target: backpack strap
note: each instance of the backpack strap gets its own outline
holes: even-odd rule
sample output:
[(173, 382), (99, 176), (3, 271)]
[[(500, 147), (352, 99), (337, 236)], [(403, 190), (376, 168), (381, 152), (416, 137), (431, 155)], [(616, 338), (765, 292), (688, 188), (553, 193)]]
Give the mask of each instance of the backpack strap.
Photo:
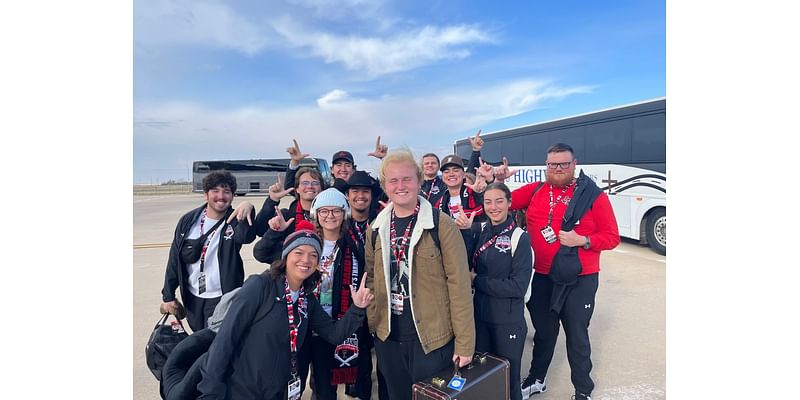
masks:
[(441, 212), (438, 208), (433, 208), (432, 212), (434, 227), (430, 230), (430, 234), (437, 248), (441, 249), (440, 241), (438, 233), (439, 221), (440, 216)]
[[(233, 300), (238, 294), (242, 287), (238, 287), (224, 294), (215, 308), (212, 316), (208, 318), (208, 327), (216, 333), (219, 329), (223, 321), (227, 314)], [(271, 310), (276, 301), (271, 289), (273, 285), (272, 280), (263, 274), (253, 274), (247, 278), (260, 279), (265, 284), (266, 300), (259, 308), (252, 322), (257, 322), (266, 316)]]
[[(513, 258), (520, 239), (523, 232), (524, 232), (522, 228), (516, 227), (512, 233), (511, 244), (511, 254)], [(526, 292), (524, 298), (524, 302), (526, 303), (530, 300), (533, 274), (533, 262), (532, 262), (531, 269), (532, 269)], [(533, 255), (533, 249), (528, 246), (530, 249)], [(532, 256), (532, 261), (534, 260)]]
[(273, 280), (268, 277), (265, 273), (254, 275), (251, 276), (257, 276), (261, 279), (265, 281), (266, 301), (261, 305), (256, 314), (253, 320), (254, 323), (262, 319), (270, 312), (276, 301), (276, 297), (271, 289), (273, 285)]

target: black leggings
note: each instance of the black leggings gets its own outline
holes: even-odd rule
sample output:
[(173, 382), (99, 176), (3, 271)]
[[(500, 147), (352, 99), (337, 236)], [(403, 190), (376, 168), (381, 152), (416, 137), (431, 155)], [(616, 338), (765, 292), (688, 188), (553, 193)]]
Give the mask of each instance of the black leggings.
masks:
[(161, 397), (166, 400), (194, 400), (201, 394), (195, 389), (202, 378), (200, 367), (205, 360), (209, 347), (217, 333), (207, 328), (193, 333), (179, 343), (170, 354), (162, 370), (162, 379), (160, 385)]

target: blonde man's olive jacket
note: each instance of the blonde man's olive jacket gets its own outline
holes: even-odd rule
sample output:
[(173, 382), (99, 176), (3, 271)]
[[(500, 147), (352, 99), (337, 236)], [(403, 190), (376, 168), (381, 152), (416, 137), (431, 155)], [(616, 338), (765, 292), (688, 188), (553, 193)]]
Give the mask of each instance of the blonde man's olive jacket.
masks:
[[(408, 254), (410, 288), (409, 292), (412, 317), (425, 355), (446, 344), (455, 337), (455, 355), (470, 356), (474, 353), (475, 333), (471, 283), (465, 246), (460, 232), (451, 218), (443, 213), (439, 213), (438, 234), (441, 250), (436, 245), (429, 231), (434, 227), (431, 204), (419, 195), (420, 209), (411, 237)], [(382, 341), (387, 340), (391, 331), (390, 290), (390, 246), (382, 245), (390, 242), (390, 228), (393, 205), (389, 204), (375, 219), (368, 230), (365, 245), (365, 269), (368, 274), (366, 286), (372, 290), (375, 297), (367, 309), (369, 329)], [(378, 236), (373, 240), (372, 235)]]

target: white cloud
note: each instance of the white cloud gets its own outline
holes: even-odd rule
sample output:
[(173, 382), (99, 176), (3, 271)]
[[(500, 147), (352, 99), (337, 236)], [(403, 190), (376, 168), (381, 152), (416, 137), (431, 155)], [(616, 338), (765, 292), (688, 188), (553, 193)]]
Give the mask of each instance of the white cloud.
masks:
[[(134, 9), (134, 41), (144, 49), (152, 45), (212, 47), (234, 50), (250, 56), (262, 53), (268, 49), (285, 48), (298, 48), (329, 63), (339, 63), (349, 70), (365, 74), (369, 78), (412, 69), (446, 60), (460, 60), (471, 56), (470, 46), (494, 42), (493, 35), (476, 25), (427, 26), (391, 30), (398, 18), (381, 14), (382, 3), (363, 0), (293, 0), (294, 4), (304, 8), (293, 7), (277, 2), (269, 2), (269, 16), (282, 15), (261, 20), (257, 13), (248, 14), (219, 0), (137, 0)], [(346, 22), (348, 30), (359, 29), (368, 32), (360, 36), (333, 33), (329, 25), (320, 23), (321, 19), (332, 19)], [(312, 17), (302, 13), (305, 9), (313, 10)]]
[(410, 31), (403, 32), (387, 37), (342, 36), (323, 32), (315, 32), (294, 22), (290, 17), (285, 16), (272, 22), (273, 28), (286, 39), (289, 44), (296, 47), (309, 48), (312, 54), (322, 58), (328, 63), (341, 63), (349, 70), (366, 72), (367, 76), (372, 78), (391, 73), (409, 70), (443, 60), (464, 59), (471, 54), (470, 45), (494, 42), (491, 34), (474, 25), (460, 25), (440, 27), (427, 26)]
[(542, 81), (522, 80), (490, 87), (477, 87), (424, 97), (385, 97), (373, 100), (352, 98), (343, 89), (334, 90), (319, 98), (316, 105), (291, 108), (248, 107), (234, 110), (214, 110), (196, 104), (162, 103), (137, 106), (135, 111), (134, 148), (144, 150), (135, 152), (135, 170), (158, 162), (154, 156), (166, 163), (186, 165), (193, 160), (208, 159), (286, 157), (285, 149), (295, 137), (304, 152), (327, 158), (337, 150), (344, 149), (352, 151), (359, 167), (369, 169), (377, 168), (377, 161), (365, 155), (373, 150), (376, 136), (381, 135), (383, 143), (392, 148), (407, 146), (418, 153), (432, 151), (443, 154), (450, 153), (455, 140), (465, 137), (464, 132), (471, 132), (492, 121), (530, 111), (552, 101), (574, 94), (591, 92), (590, 87), (563, 87)]
[(289, 0), (289, 3), (295, 4), (313, 10), (314, 17), (323, 19), (338, 20), (345, 18), (354, 17), (360, 19), (369, 19), (367, 18), (381, 19), (386, 16), (378, 15), (385, 2), (382, 0)]
[(345, 91), (338, 89), (334, 89), (334, 90), (317, 99), (317, 103), (319, 107), (325, 107), (331, 104), (336, 102), (343, 101), (349, 98), (349, 94)]
[(270, 42), (271, 31), (252, 22), (221, 1), (211, 0), (137, 0), (134, 9), (134, 40), (144, 45), (155, 44), (208, 46), (231, 49), (253, 56), (263, 50)]

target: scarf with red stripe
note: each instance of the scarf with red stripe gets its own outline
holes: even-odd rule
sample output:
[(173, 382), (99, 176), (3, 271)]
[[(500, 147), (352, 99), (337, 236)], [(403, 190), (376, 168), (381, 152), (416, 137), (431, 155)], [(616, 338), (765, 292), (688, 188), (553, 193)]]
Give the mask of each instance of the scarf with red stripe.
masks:
[[(330, 384), (333, 385), (355, 383), (358, 373), (357, 361), (359, 356), (358, 339), (356, 332), (335, 348), (330, 376), (331, 376)], [(339, 295), (340, 304), (336, 319), (341, 319), (347, 311), (352, 303), (350, 292), (351, 285), (358, 286), (359, 274), (359, 266), (353, 265), (353, 257), (354, 253), (350, 246), (358, 243), (354, 239), (352, 243), (347, 243), (346, 238), (344, 241), (344, 254), (341, 266), (342, 272), (341, 287)], [(351, 235), (353, 230), (349, 230)]]
[(303, 210), (301, 202), (298, 198), (295, 211), (296, 215), (295, 216), (295, 222), (294, 220), (295, 226), (296, 226), (298, 222), (306, 220), (304, 215), (305, 213), (304, 208)]

